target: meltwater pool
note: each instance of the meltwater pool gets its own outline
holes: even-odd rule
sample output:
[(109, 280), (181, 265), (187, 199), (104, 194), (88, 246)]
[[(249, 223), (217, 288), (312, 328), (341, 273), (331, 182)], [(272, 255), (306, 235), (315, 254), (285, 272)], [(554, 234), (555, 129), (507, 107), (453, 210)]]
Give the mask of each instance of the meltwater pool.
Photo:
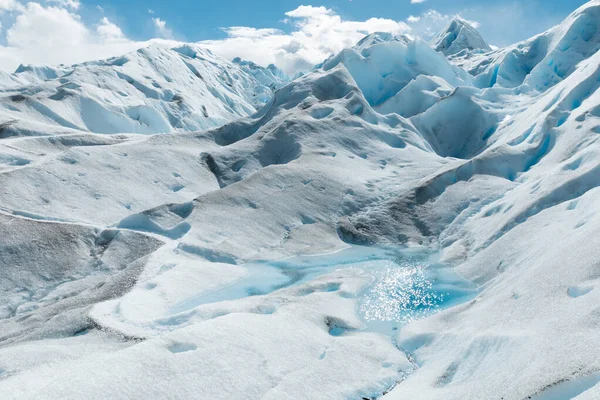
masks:
[(389, 334), (399, 327), (413, 320), (425, 317), (445, 308), (453, 306), (469, 300), (477, 294), (476, 286), (458, 275), (454, 269), (439, 262), (439, 253), (430, 249), (416, 248), (354, 246), (335, 253), (315, 256), (300, 256), (277, 261), (256, 262), (244, 265), (249, 271), (248, 276), (216, 291), (189, 298), (172, 309), (172, 313), (183, 312), (201, 305), (251, 296), (267, 294), (282, 288), (303, 284), (323, 275), (342, 269), (355, 268), (365, 271), (373, 277), (372, 283), (363, 289), (356, 298), (358, 310), (368, 330)]

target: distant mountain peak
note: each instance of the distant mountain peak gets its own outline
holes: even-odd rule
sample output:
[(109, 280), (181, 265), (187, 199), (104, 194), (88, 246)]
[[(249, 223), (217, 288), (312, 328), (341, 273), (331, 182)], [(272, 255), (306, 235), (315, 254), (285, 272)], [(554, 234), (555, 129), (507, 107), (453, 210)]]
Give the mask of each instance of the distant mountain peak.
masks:
[(468, 22), (460, 17), (456, 17), (432, 40), (431, 45), (437, 51), (442, 52), (448, 56), (453, 55), (465, 50), (474, 51), (483, 51), (485, 52), (493, 50), (485, 41), (479, 32)]
[(363, 37), (353, 48), (361, 50), (380, 43), (393, 42), (397, 41), (406, 44), (414, 39), (407, 35), (395, 35), (391, 33), (387, 32), (374, 32)]
[(247, 73), (251, 75), (264, 85), (273, 89), (278, 89), (292, 80), (283, 71), (273, 64), (268, 65), (267, 67), (263, 67), (251, 61), (242, 59), (240, 57), (236, 57), (231, 61)]

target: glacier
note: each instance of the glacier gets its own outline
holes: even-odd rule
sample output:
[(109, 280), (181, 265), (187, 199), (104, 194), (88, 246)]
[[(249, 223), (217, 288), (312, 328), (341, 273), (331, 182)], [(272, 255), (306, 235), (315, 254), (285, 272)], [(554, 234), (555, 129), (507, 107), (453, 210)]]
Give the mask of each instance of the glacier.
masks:
[(274, 66), (263, 67), (240, 59), (227, 61), (194, 44), (146, 48), (120, 57), (70, 66), (24, 66), (0, 79), (0, 391), (2, 399), (192, 399), (506, 399), (600, 399), (600, 353), (597, 349), (600, 305), (600, 57), (600, 0), (591, 0), (557, 26), (526, 41), (493, 51), (468, 21), (456, 19), (431, 42), (406, 35), (372, 34), (293, 80)]
[(458, 53), (467, 53), (474, 52), (485, 53), (492, 50), (479, 33), (470, 23), (460, 18), (454, 18), (442, 32), (432, 39), (431, 44), (436, 51), (441, 52), (448, 56), (452, 56)]
[(187, 44), (171, 48), (154, 45), (132, 53), (102, 61), (85, 63), (71, 66), (48, 67), (20, 66), (14, 74), (3, 80), (0, 110), (3, 120), (3, 136), (39, 135), (52, 130), (101, 133), (106, 134), (129, 133), (151, 134), (201, 130), (219, 126), (236, 118), (253, 114), (271, 99), (274, 90), (280, 87), (287, 79), (283, 73), (255, 66), (251, 75), (248, 64), (227, 62), (199, 45)]

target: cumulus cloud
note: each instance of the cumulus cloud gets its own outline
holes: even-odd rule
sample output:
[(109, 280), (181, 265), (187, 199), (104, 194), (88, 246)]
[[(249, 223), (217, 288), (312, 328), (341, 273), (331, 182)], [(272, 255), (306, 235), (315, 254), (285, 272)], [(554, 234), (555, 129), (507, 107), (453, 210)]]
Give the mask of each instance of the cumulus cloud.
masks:
[(103, 17), (100, 22), (96, 29), (97, 33), (104, 43), (110, 43), (127, 42), (128, 40), (123, 33), (120, 27), (110, 21), (107, 17)]
[(285, 13), (288, 17), (297, 18), (313, 18), (318, 16), (329, 15), (333, 15), (332, 11), (323, 6), (318, 7), (301, 5), (296, 9)]
[(156, 31), (156, 33), (159, 37), (167, 39), (173, 39), (173, 31), (169, 28), (167, 26), (167, 22), (157, 17), (153, 18), (152, 19), (153, 23)]
[(420, 4), (425, 2), (427, 0), (411, 0), (411, 2), (410, 0), (411, 4)]
[(283, 33), (280, 30), (268, 28), (264, 28), (260, 29), (248, 27), (238, 26), (233, 26), (235, 27), (222, 28), (223, 31), (227, 33), (229, 37), (235, 38), (238, 37), (259, 38), (279, 34)]
[(291, 28), (291, 33), (286, 33), (277, 29), (259, 29), (237, 26), (222, 29), (227, 33), (228, 37), (222, 40), (203, 41), (202, 43), (216, 53), (229, 59), (240, 57), (264, 65), (273, 63), (277, 65), (289, 74), (293, 74), (301, 70), (305, 70), (347, 47), (352, 46), (367, 34), (381, 31), (396, 34), (401, 34), (410, 31), (410, 27), (406, 23), (383, 18), (372, 18), (365, 21), (344, 20), (332, 10), (325, 7), (301, 6), (285, 14), (286, 18), (283, 22)]
[(45, 0), (49, 3), (53, 3), (60, 7), (70, 8), (76, 10), (80, 7), (80, 3), (79, 0)]
[(75, 15), (64, 8), (54, 7), (45, 7), (37, 3), (29, 3), (20, 15), (18, 15), (15, 22), (7, 31), (6, 35), (7, 43), (11, 46), (23, 48), (40, 47), (67, 47), (84, 43), (89, 40), (89, 31), (81, 22), (79, 16)]
[(15, 0), (0, 0), (0, 12), (7, 11), (22, 10), (23, 6), (19, 1)]
[(49, 0), (25, 2), (14, 0), (0, 0), (0, 12), (12, 12), (14, 19), (11, 25), (7, 25), (5, 36), (6, 45), (0, 45), (0, 69), (13, 72), (19, 64), (47, 65), (52, 64), (69, 64), (120, 55), (151, 44), (166, 46), (173, 46), (176, 42), (160, 39), (137, 42), (128, 39), (120, 27), (105, 17), (98, 21), (86, 25), (78, 13), (79, 1), (71, 0)]

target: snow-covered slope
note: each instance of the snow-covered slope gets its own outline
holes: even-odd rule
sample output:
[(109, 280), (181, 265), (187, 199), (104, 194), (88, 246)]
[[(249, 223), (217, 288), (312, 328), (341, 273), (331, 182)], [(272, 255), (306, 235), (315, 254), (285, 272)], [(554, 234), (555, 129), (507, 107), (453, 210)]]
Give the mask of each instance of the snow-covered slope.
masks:
[[(43, 132), (54, 127), (98, 133), (164, 133), (207, 129), (253, 113), (270, 99), (275, 88), (271, 83), (256, 78), (261, 69), (257, 66), (252, 74), (239, 66), (214, 55), (207, 50), (194, 45), (183, 45), (170, 49), (157, 46), (141, 49), (133, 53), (103, 61), (86, 63), (72, 66), (48, 67), (20, 66), (14, 75), (4, 77), (0, 84), (3, 88), (0, 104), (0, 116), (6, 126), (5, 135), (27, 135), (34, 131)], [(53, 125), (45, 129), (43, 125)]]
[[(4, 135), (0, 143), (0, 223), (0, 299), (0, 392), (8, 399), (156, 398), (271, 399), (325, 398), (338, 399), (594, 399), (600, 388), (598, 334), (600, 219), (600, 67), (599, 0), (593, 0), (549, 32), (508, 49), (468, 58), (477, 68), (462, 69), (458, 57), (448, 59), (421, 40), (376, 40), (372, 38), (327, 60), (321, 67), (279, 89), (261, 111), (212, 130), (162, 135), (98, 134), (48, 124), (36, 135)], [(519, 50), (542, 39), (553, 44), (538, 56), (540, 60), (523, 76), (499, 74), (514, 63)], [(40, 69), (18, 79), (35, 83), (53, 72)], [(549, 58), (560, 65), (556, 79), (547, 79)], [(401, 311), (414, 312), (392, 320), (383, 318)], [(447, 266), (454, 266), (460, 277), (449, 275)], [(493, 85), (487, 74), (497, 69)], [(568, 36), (570, 48), (559, 47)], [(365, 315), (365, 304), (375, 309)]]

